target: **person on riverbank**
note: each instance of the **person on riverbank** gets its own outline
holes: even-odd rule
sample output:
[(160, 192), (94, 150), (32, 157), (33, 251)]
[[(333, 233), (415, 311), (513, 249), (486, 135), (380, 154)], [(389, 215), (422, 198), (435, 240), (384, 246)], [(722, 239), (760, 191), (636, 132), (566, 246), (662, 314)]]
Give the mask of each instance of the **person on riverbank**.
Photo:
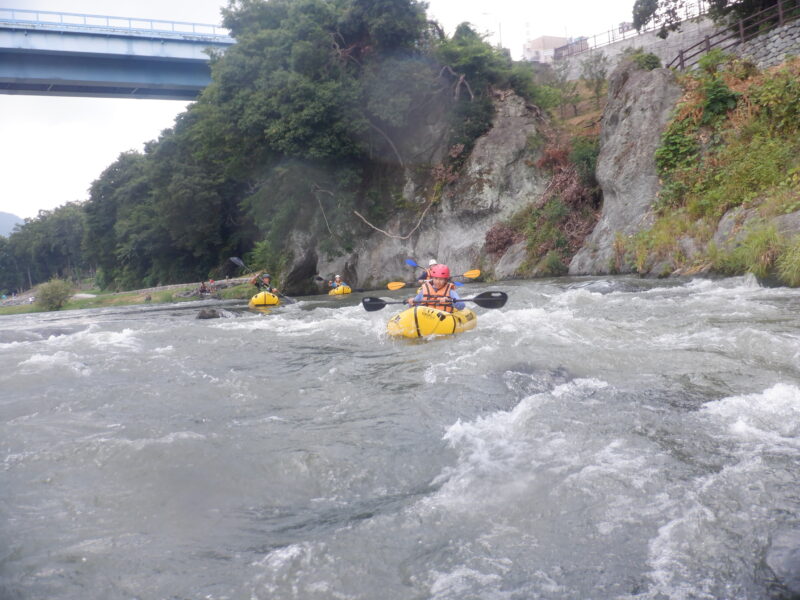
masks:
[(465, 304), (457, 293), (455, 286), (450, 280), (451, 275), (448, 265), (436, 264), (428, 268), (430, 280), (422, 282), (422, 286), (416, 296), (407, 300), (408, 306), (422, 305), (447, 312), (453, 312), (454, 309), (461, 310), (465, 309)]
[(417, 278), (418, 282), (422, 283), (430, 279), (430, 270), (433, 266), (438, 264), (435, 259), (431, 259), (428, 264), (428, 268), (423, 270), (419, 277)]
[(329, 287), (333, 289), (343, 286), (349, 287), (347, 283), (342, 280), (341, 275), (336, 274), (334, 279), (328, 282)]

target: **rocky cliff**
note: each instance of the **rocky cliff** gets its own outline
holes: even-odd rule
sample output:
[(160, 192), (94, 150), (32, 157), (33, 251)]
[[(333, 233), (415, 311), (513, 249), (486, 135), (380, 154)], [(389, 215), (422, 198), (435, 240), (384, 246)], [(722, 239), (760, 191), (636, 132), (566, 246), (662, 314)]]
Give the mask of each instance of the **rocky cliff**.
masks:
[[(489, 255), (485, 250), (486, 233), (496, 224), (505, 222), (524, 207), (539, 205), (553, 177), (536, 166), (543, 140), (550, 135), (550, 126), (538, 109), (510, 92), (495, 96), (496, 114), (491, 130), (478, 140), (455, 180), (437, 188), (428, 166), (447, 153), (442, 127), (431, 124), (425, 151), (419, 156), (426, 169), (407, 168), (403, 199), (406, 208), (381, 226), (362, 227), (368, 234), (354, 245), (352, 253), (328, 259), (309, 235), (296, 233), (293, 245), (295, 259), (288, 276), (286, 289), (318, 272), (328, 276), (338, 272), (355, 287), (380, 287), (390, 280), (412, 281), (415, 274), (404, 262), (409, 257), (424, 265), (432, 258), (448, 264), (455, 273), (480, 267), (488, 278), (501, 279), (532, 274), (524, 265), (528, 253), (526, 240), (516, 242), (500, 255)], [(672, 71), (661, 69), (646, 71), (624, 60), (610, 76), (608, 98), (601, 120), (600, 151), (595, 172), (603, 194), (598, 223), (569, 263), (569, 275), (592, 275), (631, 272), (634, 267), (623, 255), (626, 242), (653, 225), (660, 184), (655, 165), (655, 154), (661, 136), (683, 92)], [(728, 251), (740, 242), (749, 222), (762, 219), (757, 211), (738, 207), (723, 216), (712, 239), (703, 242), (689, 237), (677, 241), (681, 261), (671, 256), (650, 257), (641, 272), (657, 276), (708, 271), (711, 246)], [(800, 231), (800, 211), (769, 218), (780, 233), (792, 237)]]
[(390, 280), (413, 280), (415, 274), (404, 262), (407, 257), (425, 265), (432, 258), (449, 265), (454, 273), (484, 266), (486, 260), (482, 252), (486, 231), (496, 223), (508, 219), (513, 213), (541, 196), (550, 177), (533, 166), (537, 153), (530, 141), (541, 136), (546, 123), (539, 110), (513, 93), (505, 92), (495, 96), (496, 112), (492, 128), (478, 140), (454, 182), (444, 186), (438, 196), (433, 192), (430, 178), (416, 178), (409, 170), (403, 192), (404, 203), (417, 208), (413, 211), (406, 210), (359, 242), (351, 253), (327, 260), (318, 249), (310, 250), (314, 241), (306, 238), (295, 240), (296, 257), (302, 257), (294, 264), (294, 271), (308, 272), (309, 262), (316, 261), (316, 272), (323, 274), (340, 273), (348, 281), (359, 287), (380, 286)]
[(660, 187), (653, 157), (661, 135), (682, 92), (672, 72), (666, 69), (643, 70), (624, 60), (610, 76), (608, 102), (603, 113), (599, 155), (596, 174), (603, 193), (603, 206), (600, 220), (580, 251), (574, 257), (569, 266), (569, 274), (601, 274), (626, 270), (626, 266), (615, 264), (615, 241), (618, 236), (629, 236), (652, 224), (651, 206)]

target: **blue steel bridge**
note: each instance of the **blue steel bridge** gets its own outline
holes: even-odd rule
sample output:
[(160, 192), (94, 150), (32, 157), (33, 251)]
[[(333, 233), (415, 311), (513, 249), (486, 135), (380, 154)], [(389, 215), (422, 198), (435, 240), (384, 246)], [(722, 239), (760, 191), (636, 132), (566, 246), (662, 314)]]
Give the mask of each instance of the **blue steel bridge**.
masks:
[(134, 18), (18, 9), (0, 8), (0, 93), (40, 95), (193, 100), (210, 81), (209, 50), (224, 50), (235, 42), (224, 29), (213, 25)]

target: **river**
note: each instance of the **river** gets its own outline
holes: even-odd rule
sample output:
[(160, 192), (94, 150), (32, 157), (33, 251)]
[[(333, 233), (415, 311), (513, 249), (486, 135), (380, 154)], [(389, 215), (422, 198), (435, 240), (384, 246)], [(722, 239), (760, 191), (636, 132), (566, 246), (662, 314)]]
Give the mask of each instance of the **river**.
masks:
[[(478, 328), (457, 336), (413, 341), (386, 339), (384, 326), (394, 307), (368, 313), (357, 303), (362, 294), (336, 298), (312, 297), (259, 314), (231, 301), (128, 307), (0, 317), (0, 599), (21, 599), (242, 599), (521, 600), (534, 599), (790, 599), (800, 584), (800, 291), (760, 287), (753, 278), (664, 280), (611, 277), (468, 284), (461, 295), (499, 289), (510, 295), (503, 309), (476, 308)], [(197, 320), (202, 307), (219, 308), (226, 318)], [(391, 300), (402, 292), (371, 293)]]

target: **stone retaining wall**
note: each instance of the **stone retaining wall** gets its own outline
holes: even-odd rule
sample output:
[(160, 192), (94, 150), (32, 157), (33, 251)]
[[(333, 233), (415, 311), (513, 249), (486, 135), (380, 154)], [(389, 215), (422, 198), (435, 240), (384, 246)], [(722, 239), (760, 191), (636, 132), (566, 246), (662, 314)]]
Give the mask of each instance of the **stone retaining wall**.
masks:
[(743, 58), (747, 58), (756, 64), (759, 69), (765, 69), (780, 64), (791, 56), (800, 55), (800, 20), (795, 20), (736, 47), (732, 51)]

